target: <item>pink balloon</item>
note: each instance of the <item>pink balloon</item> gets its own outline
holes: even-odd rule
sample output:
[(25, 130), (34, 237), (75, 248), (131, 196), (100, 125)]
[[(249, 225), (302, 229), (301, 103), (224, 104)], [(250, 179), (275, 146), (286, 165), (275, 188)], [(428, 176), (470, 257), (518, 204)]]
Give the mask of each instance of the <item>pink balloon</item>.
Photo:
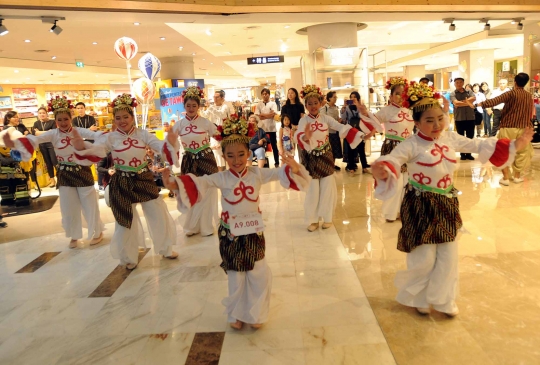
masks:
[(132, 39), (127, 37), (121, 37), (115, 42), (114, 47), (115, 53), (122, 59), (128, 61), (134, 58), (138, 51), (138, 47), (136, 42)]

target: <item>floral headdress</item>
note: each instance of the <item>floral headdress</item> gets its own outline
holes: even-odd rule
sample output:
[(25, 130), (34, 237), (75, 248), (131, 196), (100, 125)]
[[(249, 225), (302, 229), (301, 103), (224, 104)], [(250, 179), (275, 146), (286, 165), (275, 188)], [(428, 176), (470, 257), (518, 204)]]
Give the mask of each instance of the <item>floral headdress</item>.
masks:
[(423, 111), (436, 106), (440, 106), (439, 100), (441, 97), (440, 93), (435, 91), (434, 87), (412, 81), (406, 86), (402, 94), (402, 107), (409, 108), (416, 112)]
[(407, 85), (407, 79), (400, 77), (391, 77), (386, 83), (385, 89), (386, 88), (387, 90), (391, 90), (392, 87), (397, 85), (401, 85), (403, 86)]
[(70, 113), (70, 109), (73, 109), (73, 105), (71, 105), (71, 101), (64, 97), (62, 97), (56, 96), (55, 98), (51, 99), (48, 103), (48, 110), (49, 112), (53, 112), (55, 116), (60, 113), (63, 112)]
[(182, 97), (184, 100), (189, 97), (190, 98), (196, 98), (198, 97), (200, 99), (204, 98), (204, 92), (200, 87), (196, 86), (192, 86), (183, 90), (182, 95)]
[(223, 125), (218, 126), (217, 129), (219, 135), (214, 136), (215, 140), (221, 141), (222, 148), (223, 147), (228, 144), (241, 143), (248, 143), (251, 139), (256, 133), (258, 129), (256, 125), (247, 121), (247, 120), (235, 114), (233, 114), (228, 118), (223, 121)]
[(123, 110), (131, 110), (137, 106), (138, 104), (135, 98), (134, 98), (129, 94), (123, 93), (125, 94), (119, 95), (109, 104), (109, 107), (113, 108), (114, 111)]
[(311, 94), (315, 94), (319, 97), (322, 96), (322, 93), (320, 88), (313, 84), (311, 85), (307, 85), (303, 87), (300, 93), (300, 97), (305, 100), (307, 96)]

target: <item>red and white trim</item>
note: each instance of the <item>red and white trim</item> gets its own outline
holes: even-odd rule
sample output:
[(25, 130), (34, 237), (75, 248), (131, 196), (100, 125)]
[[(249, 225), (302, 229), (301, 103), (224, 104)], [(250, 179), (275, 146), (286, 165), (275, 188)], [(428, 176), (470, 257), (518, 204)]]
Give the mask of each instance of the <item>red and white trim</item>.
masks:
[[(302, 139), (305, 133), (303, 132), (299, 132), (297, 135), (297, 142), (300, 148), (306, 150), (305, 143)], [(306, 145), (309, 145), (307, 142)]]
[(384, 169), (388, 174), (388, 178), (384, 180), (376, 179), (375, 184), (375, 198), (384, 200), (390, 198), (396, 194), (398, 189), (397, 182), (401, 175), (401, 171), (400, 166), (397, 166), (397, 161), (389, 155), (379, 157), (375, 163), (382, 165)]
[(483, 141), (480, 147), (479, 156), (480, 161), (483, 163), (489, 162), (498, 168), (502, 169), (510, 165), (514, 161), (516, 153), (515, 144), (514, 140), (506, 139), (500, 139), (490, 138)]
[(127, 132), (122, 131), (120, 128), (117, 128), (117, 132), (123, 135), (132, 135), (135, 131), (136, 130), (135, 126), (131, 126), (133, 127)]
[(235, 171), (231, 169), (228, 170), (234, 175), (232, 176), (234, 176), (238, 178), (242, 178), (242, 177), (246, 176), (247, 172), (248, 172), (248, 168), (246, 166), (240, 173), (240, 174)]
[[(25, 161), (30, 161), (33, 156), (35, 149), (33, 145), (30, 140), (26, 137), (15, 138), (11, 137), (12, 138), (13, 141), (15, 145), (14, 149), (20, 152), (22, 160)], [(9, 132), (11, 136), (13, 136), (13, 134)]]
[(90, 166), (98, 162), (107, 155), (107, 151), (105, 146), (97, 143), (93, 144), (89, 142), (85, 142), (85, 149), (80, 151), (73, 151), (73, 154), (76, 160), (75, 162), (83, 166)]
[(191, 122), (192, 121), (194, 121), (198, 119), (199, 117), (198, 113), (197, 115), (193, 116), (195, 117), (190, 117), (187, 115), (186, 114), (185, 119)]
[(171, 166), (173, 165), (179, 167), (179, 150), (173, 146), (167, 141), (169, 140), (165, 140), (162, 149), (163, 154), (167, 160), (167, 161)]
[(364, 136), (364, 133), (360, 131), (355, 128), (350, 127), (350, 129), (346, 129), (342, 130), (347, 134), (340, 133), (340, 137), (345, 138), (349, 144), (353, 149), (357, 147), (362, 141), (362, 137)]
[(508, 139), (499, 139), (496, 144), (495, 150), (489, 160), (494, 166), (499, 167), (505, 164), (508, 160), (510, 156), (510, 145), (511, 141)]
[(291, 167), (286, 164), (282, 169), (279, 174), (280, 180), (281, 185), (285, 188), (294, 190), (299, 191), (307, 191), (310, 183), (311, 179), (308, 172), (302, 164), (298, 172), (299, 173), (293, 173)]
[(433, 141), (434, 139), (430, 137), (426, 136), (426, 135), (419, 131), (417, 134), (417, 136), (424, 140), (429, 141)]
[(79, 160), (87, 160), (93, 163), (98, 163), (102, 158), (98, 156), (92, 155), (81, 155), (75, 152), (74, 153), (74, 154), (78, 161)]
[(170, 179), (176, 181), (178, 187), (178, 191), (175, 191), (177, 199), (177, 207), (180, 212), (185, 213), (195, 205), (199, 201), (200, 195), (195, 182), (192, 175), (188, 174), (188, 175), (175, 176), (171, 175)]

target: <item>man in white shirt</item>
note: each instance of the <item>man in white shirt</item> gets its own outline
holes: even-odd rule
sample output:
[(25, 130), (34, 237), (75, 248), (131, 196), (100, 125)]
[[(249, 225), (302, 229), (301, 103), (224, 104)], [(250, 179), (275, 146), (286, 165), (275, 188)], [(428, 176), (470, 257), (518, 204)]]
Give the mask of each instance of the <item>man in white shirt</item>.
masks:
[[(491, 136), (496, 136), (499, 130), (501, 117), (501, 112), (505, 104), (503, 103), (497, 105), (492, 108), (493, 112), (493, 124), (491, 134)], [(490, 99), (497, 97), (506, 92), (511, 90), (507, 87), (509, 82), (505, 79), (501, 79), (499, 82), (499, 88), (493, 90), (491, 94)]]
[[(225, 93), (223, 90), (215, 91), (214, 98), (214, 104), (209, 107), (206, 113), (206, 118), (218, 126), (223, 124), (223, 120), (230, 117), (231, 113), (229, 108), (225, 102)], [(211, 141), (211, 147), (215, 156), (219, 171), (224, 171), (226, 167), (226, 163), (223, 155), (221, 147), (220, 142), (212, 138)]]
[(279, 167), (279, 154), (277, 145), (276, 128), (276, 123), (273, 118), (277, 113), (277, 107), (276, 103), (270, 100), (270, 89), (264, 88), (261, 92), (262, 101), (258, 102), (255, 112), (255, 114), (259, 116), (260, 120), (259, 128), (262, 128), (267, 134), (270, 138), (270, 142), (272, 147), (274, 158), (274, 164), (276, 168)]

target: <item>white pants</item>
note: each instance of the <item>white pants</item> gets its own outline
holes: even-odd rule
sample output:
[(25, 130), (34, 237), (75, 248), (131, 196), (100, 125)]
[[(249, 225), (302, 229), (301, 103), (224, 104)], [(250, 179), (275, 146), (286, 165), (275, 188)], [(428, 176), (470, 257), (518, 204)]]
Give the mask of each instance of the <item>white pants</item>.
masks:
[(76, 240), (83, 238), (82, 229), (82, 225), (81, 210), (87, 224), (88, 232), (87, 239), (98, 238), (101, 234), (104, 227), (101, 221), (100, 216), (98, 200), (98, 196), (94, 186), (82, 187), (75, 187), (59, 186), (60, 207), (62, 218), (62, 225), (66, 233), (66, 237)]
[(181, 215), (178, 222), (182, 225), (185, 234), (194, 234), (199, 233), (203, 236), (207, 236), (214, 233), (214, 219), (218, 222), (218, 194), (216, 188), (209, 188), (204, 195), (202, 200), (196, 204), (186, 213)]
[(226, 307), (225, 312), (228, 316), (228, 322), (233, 323), (237, 320), (250, 324), (260, 324), (266, 322), (268, 317), (271, 293), (272, 279), (272, 275), (271, 270), (267, 264), (265, 258), (259, 261), (256, 261), (253, 270), (245, 272), (227, 271), (229, 296), (222, 300), (222, 304)]
[(458, 246), (456, 241), (440, 244), (427, 244), (417, 247), (411, 252), (407, 254), (407, 270), (397, 272), (395, 280), (395, 284), (399, 291), (396, 299), (401, 304), (412, 307), (427, 308), (431, 305), (435, 310), (446, 313), (451, 313), (458, 309), (454, 301), (458, 294)]
[[(176, 242), (177, 237), (175, 224), (167, 209), (165, 202), (159, 196), (158, 198), (147, 202), (140, 203), (146, 219), (148, 230), (154, 246), (155, 253), (168, 256), (172, 253), (172, 247)], [(125, 265), (131, 263), (138, 263), (138, 247), (145, 247), (145, 237), (142, 225), (137, 209), (137, 204), (132, 204), (133, 214), (133, 219), (131, 229), (121, 226), (116, 222), (115, 227), (115, 231), (110, 244), (112, 257), (120, 260), (120, 265)]]
[(318, 223), (321, 217), (325, 223), (332, 223), (333, 215), (337, 199), (337, 189), (334, 174), (331, 175), (320, 179), (312, 179), (306, 194), (304, 205), (305, 211), (305, 223), (307, 224)]
[(397, 219), (397, 216), (400, 210), (401, 204), (403, 200), (404, 192), (404, 186), (406, 181), (408, 181), (408, 173), (402, 173), (397, 180), (396, 185), (396, 193), (390, 198), (383, 201), (382, 206), (382, 212), (385, 219), (393, 221)]

